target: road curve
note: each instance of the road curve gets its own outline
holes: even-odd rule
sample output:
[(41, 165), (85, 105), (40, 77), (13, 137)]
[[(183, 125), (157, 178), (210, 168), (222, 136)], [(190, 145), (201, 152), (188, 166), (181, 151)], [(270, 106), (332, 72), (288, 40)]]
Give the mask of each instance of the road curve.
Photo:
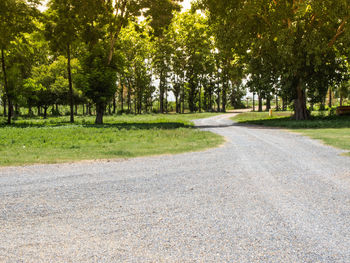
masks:
[(327, 146), (303, 136), (275, 129), (235, 125), (228, 118), (229, 114), (196, 121), (196, 125), (226, 137), (227, 143), (222, 147), (202, 152), (114, 161), (4, 168), (0, 169), (0, 262), (317, 262), (350, 262), (350, 158), (341, 156), (342, 151)]

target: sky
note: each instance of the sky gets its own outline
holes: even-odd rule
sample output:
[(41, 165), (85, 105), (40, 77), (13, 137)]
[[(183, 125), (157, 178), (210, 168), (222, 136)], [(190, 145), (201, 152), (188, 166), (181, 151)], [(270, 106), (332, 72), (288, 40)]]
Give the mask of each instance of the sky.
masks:
[(182, 4), (182, 5), (186, 11), (187, 8), (188, 9), (190, 9), (191, 5), (191, 0), (184, 0)]
[[(185, 10), (190, 9), (191, 5), (191, 0), (183, 0), (182, 5), (184, 9)], [(38, 8), (42, 11), (43, 11), (47, 8), (45, 8), (45, 3), (48, 1), (44, 1), (43, 0), (44, 4)]]

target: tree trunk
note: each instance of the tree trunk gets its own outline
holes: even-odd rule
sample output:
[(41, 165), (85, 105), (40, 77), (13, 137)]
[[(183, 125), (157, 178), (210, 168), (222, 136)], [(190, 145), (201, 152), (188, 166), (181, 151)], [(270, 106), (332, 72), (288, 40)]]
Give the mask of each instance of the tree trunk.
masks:
[(20, 115), (19, 108), (18, 102), (17, 104), (16, 102), (15, 107), (14, 116), (17, 117)]
[(184, 114), (185, 110), (185, 86), (183, 83), (182, 88), (182, 93), (181, 97), (182, 105), (182, 114)]
[(341, 94), (340, 99), (340, 105), (342, 108), (343, 104), (343, 96)]
[(72, 82), (71, 67), (71, 59), (70, 44), (67, 44), (67, 67), (69, 86), (69, 93), (70, 111), (70, 122), (73, 123), (74, 123), (74, 116), (73, 109), (74, 105), (73, 88)]
[(333, 107), (332, 106), (332, 90), (333, 89), (329, 88), (329, 108)]
[(227, 96), (226, 88), (224, 85), (222, 93), (222, 112), (226, 112)]
[(276, 102), (276, 111), (279, 111), (279, 103), (278, 96), (277, 94), (275, 98)]
[(103, 118), (106, 106), (102, 103), (98, 103), (100, 104), (96, 104), (96, 117), (95, 124), (101, 124), (99, 125), (103, 124)]
[(4, 88), (6, 96), (7, 96), (8, 112), (7, 124), (11, 124), (12, 112), (12, 102), (11, 97), (9, 93), (7, 79), (7, 74), (6, 70), (5, 61), (4, 49), (2, 47), (1, 51), (1, 55), (2, 67), (4, 82)]
[(217, 103), (217, 112), (221, 112), (221, 93), (220, 95), (221, 91), (219, 89), (219, 93), (218, 91), (217, 96), (218, 96), (216, 101)]
[(166, 84), (165, 87), (165, 112), (168, 113), (168, 89)]
[(7, 124), (11, 124), (11, 119), (13, 116), (14, 111), (13, 110), (13, 106), (11, 101), (9, 99), (8, 104), (8, 115)]
[(268, 96), (266, 100), (266, 111), (269, 111), (271, 108), (271, 100), (269, 96)]
[(202, 92), (201, 85), (199, 85), (199, 113), (203, 112), (202, 111), (201, 98)]
[(253, 101), (253, 112), (255, 112), (255, 93), (253, 93), (253, 99), (252, 97)]
[(113, 114), (116, 114), (116, 95), (114, 95), (113, 100)]
[(3, 110), (3, 116), (6, 117), (7, 115), (7, 102), (5, 94), (3, 97), (3, 108), (4, 112)]
[(124, 90), (124, 86), (122, 86), (121, 91), (120, 99), (121, 105), (121, 113), (125, 112), (124, 111), (124, 96), (123, 92)]
[(297, 120), (305, 120), (309, 119), (310, 115), (307, 109), (306, 100), (306, 96), (305, 92), (302, 87), (302, 83), (300, 79), (298, 79), (296, 85), (297, 98), (295, 98), (294, 103), (294, 119)]
[(162, 71), (160, 75), (159, 92), (159, 109), (160, 113), (164, 113), (164, 87), (163, 78), (163, 74)]
[(282, 111), (286, 111), (287, 110), (286, 99), (287, 98), (282, 97)]
[(44, 106), (44, 119), (47, 119), (47, 111), (48, 107), (46, 106)]
[(261, 94), (259, 94), (258, 99), (258, 104), (259, 102), (258, 108), (258, 112), (262, 112), (263, 110), (263, 100)]
[(92, 116), (92, 107), (90, 103), (86, 106), (88, 107), (88, 111), (87, 111), (90, 116)]
[(175, 104), (176, 102), (176, 113), (179, 113), (179, 107), (178, 102), (179, 100), (177, 95), (175, 98), (176, 100)]

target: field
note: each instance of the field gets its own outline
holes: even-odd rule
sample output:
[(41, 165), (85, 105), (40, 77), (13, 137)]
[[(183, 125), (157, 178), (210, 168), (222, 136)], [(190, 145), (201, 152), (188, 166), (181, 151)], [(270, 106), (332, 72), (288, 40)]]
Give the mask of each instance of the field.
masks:
[(106, 116), (104, 125), (98, 126), (93, 124), (94, 117), (76, 117), (76, 124), (69, 124), (69, 117), (50, 118), (46, 120), (40, 119), (17, 119), (14, 125), (8, 126), (4, 124), (0, 124), (0, 166), (21, 165), (41, 163), (58, 163), (83, 160), (125, 158), (150, 155), (171, 154), (202, 150), (220, 145), (223, 141), (221, 137), (209, 132), (205, 132), (194, 129), (191, 120), (213, 116), (215, 114), (203, 113), (204, 114), (166, 115), (140, 115)]
[[(295, 121), (290, 118), (292, 112), (273, 112), (274, 117), (269, 117), (267, 112), (249, 112), (238, 115), (232, 119), (240, 123), (259, 125), (286, 128), (292, 130), (315, 139), (320, 140), (326, 144), (345, 150), (350, 151), (350, 116), (323, 116), (322, 113), (318, 113), (314, 112), (311, 120), (305, 121)], [(350, 152), (348, 154), (350, 157)]]

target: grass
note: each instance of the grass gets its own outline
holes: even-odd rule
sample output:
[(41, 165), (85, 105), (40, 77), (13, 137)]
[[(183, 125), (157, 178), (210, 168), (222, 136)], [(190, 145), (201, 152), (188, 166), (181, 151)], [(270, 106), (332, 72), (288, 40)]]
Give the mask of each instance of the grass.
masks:
[(213, 133), (200, 131), (193, 128), (192, 119), (214, 116), (214, 114), (204, 114), (166, 115), (140, 115), (106, 116), (104, 125), (93, 125), (94, 117), (77, 117), (75, 125), (68, 123), (69, 117), (52, 118), (45, 120), (39, 118), (31, 119), (24, 118), (16, 120), (14, 125), (8, 126), (4, 124), (0, 124), (0, 166), (21, 165), (41, 163), (57, 163), (84, 160), (122, 158), (126, 158), (149, 155), (174, 154), (192, 151), (197, 151), (217, 146), (223, 142), (223, 138)]
[[(291, 119), (292, 112), (274, 112), (273, 117), (269, 117), (267, 112), (250, 112), (246, 113), (240, 114), (232, 119), (240, 123), (259, 125), (265, 126), (286, 128), (297, 132), (315, 139), (320, 140), (326, 144), (348, 151), (350, 151), (350, 116), (323, 116), (322, 113), (313, 113), (311, 120), (303, 121), (296, 121)], [(346, 155), (350, 156), (350, 152)]]

